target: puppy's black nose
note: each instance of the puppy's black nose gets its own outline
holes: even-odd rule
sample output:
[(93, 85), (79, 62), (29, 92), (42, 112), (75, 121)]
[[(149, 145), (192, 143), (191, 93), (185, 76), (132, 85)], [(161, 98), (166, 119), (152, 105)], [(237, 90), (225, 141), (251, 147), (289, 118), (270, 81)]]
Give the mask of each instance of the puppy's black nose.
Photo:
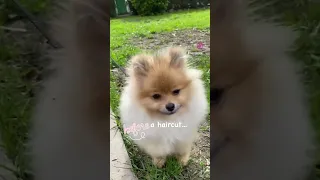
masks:
[(175, 105), (173, 103), (170, 103), (166, 104), (166, 109), (169, 111), (173, 111), (175, 109)]

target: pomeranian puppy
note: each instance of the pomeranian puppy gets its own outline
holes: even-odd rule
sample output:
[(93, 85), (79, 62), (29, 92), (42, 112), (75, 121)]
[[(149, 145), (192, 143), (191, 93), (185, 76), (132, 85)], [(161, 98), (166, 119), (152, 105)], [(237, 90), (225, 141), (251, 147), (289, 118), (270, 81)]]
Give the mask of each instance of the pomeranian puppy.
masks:
[(214, 6), (211, 36), (211, 53), (213, 57), (211, 63), (211, 104), (212, 140), (230, 139), (225, 146), (221, 148), (219, 153), (211, 158), (211, 175), (214, 180), (304, 180), (309, 176), (314, 156), (307, 151), (314, 150), (312, 139), (313, 133), (310, 127), (307, 105), (296, 66), (286, 52), (295, 37), (293, 32), (285, 28), (262, 22), (254, 22), (247, 18), (246, 3), (239, 0), (218, 0)]
[(188, 59), (184, 49), (179, 47), (171, 47), (160, 51), (154, 55), (144, 54), (140, 54), (133, 57), (130, 62), (128, 69), (129, 78), (127, 79), (127, 83), (123, 90), (120, 103), (120, 112), (125, 132), (130, 136), (139, 147), (152, 157), (153, 163), (160, 168), (164, 166), (167, 155), (176, 155), (179, 162), (183, 165), (187, 165), (190, 155), (192, 144), (196, 137), (198, 128), (201, 122), (206, 119), (208, 104), (203, 83), (201, 79), (202, 72), (188, 66)]
[(44, 84), (44, 90), (39, 97), (35, 111), (30, 144), (32, 148), (31, 154), (32, 160), (32, 168), (35, 180), (69, 180), (73, 179), (82, 180), (103, 180), (110, 179), (109, 170), (110, 165), (109, 156), (109, 138), (110, 134), (109, 129), (110, 116), (108, 112), (109, 106), (109, 59), (110, 57), (107, 51), (109, 47), (109, 17), (108, 12), (109, 8), (108, 1), (104, 0), (73, 0), (62, 3), (62, 9), (57, 14), (57, 19), (53, 20), (51, 29), (54, 39), (58, 41), (64, 48), (49, 53), (52, 60), (52, 67), (55, 71), (50, 78), (45, 80)]

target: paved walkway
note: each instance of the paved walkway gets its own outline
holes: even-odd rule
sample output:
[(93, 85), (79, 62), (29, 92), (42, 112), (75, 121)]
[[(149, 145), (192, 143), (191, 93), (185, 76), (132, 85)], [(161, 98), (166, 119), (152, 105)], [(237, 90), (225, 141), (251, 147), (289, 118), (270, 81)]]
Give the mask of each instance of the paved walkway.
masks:
[[(117, 126), (115, 120), (112, 115), (110, 117), (110, 171), (110, 179), (113, 180), (137, 180), (137, 179), (134, 174), (131, 170), (131, 165), (130, 160), (123, 141), (121, 134), (117, 128)], [(11, 162), (10, 162), (2, 149), (0, 147), (0, 165), (4, 165), (4, 166), (12, 168), (13, 166)], [(10, 180), (15, 180), (16, 178), (13, 174), (13, 173), (5, 169), (0, 167), (0, 179), (2, 178)]]
[[(110, 175), (110, 179), (113, 180), (137, 180), (137, 179), (131, 169), (131, 163), (127, 152), (120, 132), (117, 128), (117, 126), (114, 118), (111, 114), (110, 117)], [(110, 112), (112, 112), (111, 110), (110, 108)]]

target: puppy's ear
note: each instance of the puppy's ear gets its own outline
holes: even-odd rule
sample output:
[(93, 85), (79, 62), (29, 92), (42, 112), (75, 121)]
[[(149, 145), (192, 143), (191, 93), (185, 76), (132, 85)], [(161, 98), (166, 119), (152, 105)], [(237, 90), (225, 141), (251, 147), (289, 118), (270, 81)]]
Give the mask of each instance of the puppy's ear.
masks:
[(185, 67), (188, 56), (187, 55), (185, 49), (184, 49), (180, 47), (172, 47), (168, 49), (168, 53), (170, 58), (170, 66), (177, 68), (181, 68)]
[(143, 54), (139, 54), (141, 55), (137, 55), (132, 58), (131, 61), (130, 69), (132, 70), (133, 75), (139, 78), (147, 76), (148, 73), (150, 69), (150, 61), (152, 58), (151, 56)]

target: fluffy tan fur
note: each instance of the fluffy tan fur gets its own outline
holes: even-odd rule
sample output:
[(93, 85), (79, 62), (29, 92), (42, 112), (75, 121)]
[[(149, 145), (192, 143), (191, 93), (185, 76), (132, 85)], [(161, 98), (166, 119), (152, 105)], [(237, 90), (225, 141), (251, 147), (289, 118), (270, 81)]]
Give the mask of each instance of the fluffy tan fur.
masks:
[(305, 180), (309, 174), (313, 156), (308, 156), (308, 151), (313, 150), (312, 137), (312, 130), (309, 125), (309, 117), (301, 83), (295, 65), (286, 52), (295, 36), (289, 29), (262, 22), (253, 22), (246, 18), (245, 2), (237, 0), (217, 0), (214, 9), (211, 36), (211, 53), (212, 57), (211, 66), (211, 89), (220, 88), (225, 89), (218, 104), (211, 106), (213, 139), (231, 138), (231, 140), (212, 161), (212, 178), (218, 180), (229, 180), (233, 179), (242, 180)]
[[(165, 49), (154, 55), (142, 54), (137, 55), (132, 58), (128, 69), (129, 77), (122, 93), (120, 107), (121, 120), (125, 126), (129, 126), (134, 123), (139, 124), (155, 124), (155, 126), (145, 131), (145, 138), (134, 140), (139, 147), (152, 157), (154, 164), (161, 168), (165, 164), (167, 155), (176, 155), (182, 165), (187, 165), (189, 158), (192, 144), (195, 139), (198, 126), (204, 120), (207, 113), (207, 105), (203, 83), (201, 79), (201, 71), (188, 67), (186, 54), (183, 48), (175, 47), (171, 47)], [(165, 122), (178, 124), (181, 123), (187, 127), (159, 127), (158, 124)], [(170, 103), (175, 104), (176, 109), (173, 113), (166, 111), (166, 105)], [(134, 135), (129, 135), (134, 139)], [(157, 94), (157, 98), (153, 97)]]
[[(144, 108), (149, 112), (151, 116), (167, 116), (160, 113), (161, 109), (164, 109), (166, 104), (170, 103), (179, 104), (182, 106), (177, 113), (182, 113), (183, 109), (187, 108), (187, 103), (189, 102), (192, 88), (191, 90), (190, 86), (191, 80), (188, 76), (186, 70), (187, 66), (184, 59), (176, 59), (179, 58), (184, 58), (184, 49), (177, 47), (169, 48), (168, 51), (163, 51), (159, 53), (155, 56), (142, 54), (135, 56), (131, 61), (131, 69), (135, 73), (131, 74), (135, 79), (136, 86), (138, 87), (139, 91), (137, 94), (139, 101)], [(158, 99), (149, 98), (158, 93), (161, 97)], [(175, 90), (179, 90), (179, 95), (173, 93)], [(144, 69), (139, 69), (142, 65)]]

